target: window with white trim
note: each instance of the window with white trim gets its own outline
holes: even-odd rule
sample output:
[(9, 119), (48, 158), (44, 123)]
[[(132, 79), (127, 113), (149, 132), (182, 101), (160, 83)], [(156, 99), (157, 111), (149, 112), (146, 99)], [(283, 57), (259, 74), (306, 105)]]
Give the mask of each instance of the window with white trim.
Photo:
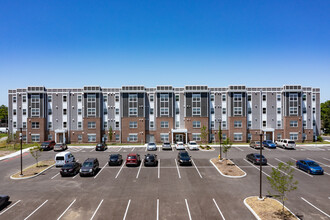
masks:
[(31, 117), (39, 117), (40, 115), (40, 95), (31, 95)]
[(193, 141), (201, 141), (201, 136), (200, 138), (201, 134), (199, 133), (193, 133), (192, 135)]
[(298, 140), (298, 133), (292, 133), (291, 131), (290, 136), (290, 140)]
[(13, 109), (13, 115), (16, 115), (17, 112), (16, 109)]
[(119, 102), (119, 95), (117, 93), (115, 96), (115, 102)]
[(39, 129), (40, 127), (40, 126), (39, 122), (32, 122), (31, 125), (32, 123), (31, 127), (32, 125), (32, 129)]
[(67, 122), (63, 122), (63, 128), (67, 128)]
[(52, 127), (52, 122), (48, 122), (48, 128), (51, 129)]
[(298, 121), (296, 120), (291, 120), (290, 123), (290, 127), (298, 127)]
[(130, 121), (129, 124), (129, 128), (137, 128), (138, 127), (138, 123), (135, 121)]
[(267, 125), (267, 123), (264, 119), (263, 123), (263, 127), (266, 127)]
[(26, 102), (26, 95), (25, 95), (23, 96), (22, 97), (22, 102)]
[(52, 139), (52, 135), (50, 133), (48, 136), (48, 140), (51, 141)]
[(234, 141), (242, 141), (242, 133), (234, 133)]
[(120, 127), (120, 125), (118, 121), (115, 122), (115, 127), (118, 128)]
[(13, 127), (16, 128), (17, 124), (17, 122), (15, 121), (13, 121)]
[(193, 128), (200, 128), (201, 126), (201, 122), (199, 121), (193, 121)]
[(222, 97), (222, 101), (226, 101), (226, 94), (223, 94)]
[(115, 110), (115, 114), (118, 115), (119, 115), (120, 111), (119, 112), (119, 108), (116, 108)]
[(12, 101), (13, 99), (13, 103), (16, 103), (17, 99), (16, 96), (13, 96)]
[(167, 121), (161, 121), (161, 128), (168, 128), (169, 126), (169, 122)]
[(138, 135), (136, 134), (131, 134), (130, 132), (129, 137), (129, 142), (137, 142), (138, 140)]
[(82, 142), (82, 135), (80, 134), (77, 136), (78, 142)]
[(149, 97), (151, 98), (149, 98), (151, 103), (152, 102), (154, 101), (154, 95), (150, 95)]
[(176, 121), (176, 128), (179, 128), (180, 126), (180, 121)]
[(96, 115), (96, 94), (87, 94), (87, 117), (95, 117)]
[(201, 114), (201, 94), (192, 94), (192, 115), (195, 116), (200, 116)]
[(291, 116), (295, 115), (294, 116), (298, 115), (298, 94), (296, 93), (290, 93), (289, 96), (289, 115)]
[(277, 127), (281, 127), (282, 125), (281, 120), (278, 120), (277, 123)]
[(214, 101), (215, 100), (215, 96), (216, 95), (212, 94), (210, 96), (210, 101)]
[(283, 134), (279, 133), (277, 135), (277, 140), (278, 140), (282, 139), (282, 135)]
[(106, 102), (108, 102), (108, 96), (106, 95), (103, 96), (103, 101)]
[(281, 108), (277, 108), (277, 114), (281, 114)]
[(222, 108), (222, 114), (226, 114), (226, 108)]
[(82, 102), (82, 96), (80, 95), (77, 96), (77, 101), (80, 102)]
[(180, 101), (180, 96), (179, 95), (175, 95), (176, 100), (177, 102)]
[(277, 94), (277, 101), (281, 101), (281, 94)]
[(242, 121), (234, 121), (234, 128), (241, 128), (242, 126)]
[(154, 113), (154, 108), (150, 108), (150, 115), (153, 115)]
[(169, 94), (160, 94), (160, 116), (168, 116), (169, 114)]
[(242, 95), (243, 94), (237, 93), (233, 95), (233, 105), (234, 109), (233, 107), (234, 113), (233, 111), (234, 116), (241, 116), (242, 114)]
[(248, 121), (248, 128), (251, 128), (252, 126), (252, 121)]
[(27, 127), (27, 123), (25, 122), (23, 122), (23, 128), (26, 128)]
[(40, 134), (31, 134), (31, 141), (34, 142), (40, 142)]
[(78, 128), (81, 129), (82, 127), (82, 122), (78, 122)]
[(215, 122), (213, 121), (211, 121), (211, 128), (214, 128), (215, 126)]
[(88, 122), (88, 129), (95, 129), (96, 127), (96, 122)]
[(303, 127), (306, 128), (307, 126), (307, 121), (305, 120), (303, 120)]
[(138, 95), (136, 94), (129, 94), (129, 98), (128, 96), (129, 102), (129, 116), (137, 116), (138, 112)]
[(118, 134), (115, 135), (116, 142), (119, 142), (120, 140), (120, 135)]
[(104, 129), (107, 129), (108, 128), (108, 124), (106, 120), (104, 123)]
[(78, 110), (78, 115), (81, 115), (82, 113), (82, 109), (78, 109), (77, 112)]
[(88, 137), (88, 142), (96, 142), (96, 134), (89, 134), (87, 135)]
[(161, 142), (165, 143), (163, 142), (169, 142), (169, 134), (167, 133), (162, 133), (160, 134)]
[(149, 127), (152, 128), (154, 128), (154, 121), (150, 121), (149, 123)]
[(67, 96), (65, 94), (63, 97), (63, 102), (67, 102)]

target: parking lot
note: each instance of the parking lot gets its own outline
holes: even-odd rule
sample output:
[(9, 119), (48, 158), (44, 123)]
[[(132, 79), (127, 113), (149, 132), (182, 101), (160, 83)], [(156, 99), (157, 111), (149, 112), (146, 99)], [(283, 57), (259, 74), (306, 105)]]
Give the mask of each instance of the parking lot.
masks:
[[(125, 164), (113, 168), (107, 165), (109, 154), (119, 152), (125, 159), (127, 154), (132, 152), (140, 154), (142, 160), (147, 152), (144, 147), (110, 147), (106, 152), (95, 152), (94, 148), (74, 147), (69, 148), (78, 161), (82, 162), (89, 157), (97, 157), (100, 163), (100, 169), (94, 177), (60, 177), (58, 168), (52, 168), (36, 178), (25, 180), (10, 180), (8, 176), (18, 171), (20, 163), (19, 157), (6, 160), (0, 162), (1, 186), (1, 194), (8, 194), (11, 198), (11, 204), (0, 211), (0, 219), (55, 219), (256, 219), (244, 205), (243, 201), (247, 196), (259, 195), (259, 166), (255, 166), (244, 159), (247, 153), (260, 151), (245, 147), (233, 147), (228, 154), (237, 165), (247, 173), (246, 177), (238, 179), (232, 179), (221, 176), (209, 161), (210, 159), (218, 156), (219, 147), (210, 152), (198, 151), (189, 151), (193, 162), (193, 166), (178, 166), (176, 159), (178, 150), (166, 151), (159, 150), (152, 152), (157, 154), (159, 162), (157, 167), (144, 167), (142, 162), (139, 167), (126, 167)], [(285, 204), (293, 213), (302, 215), (304, 219), (329, 219), (330, 209), (330, 147), (307, 146), (309, 147), (299, 147), (295, 150), (273, 149), (265, 149), (264, 154), (268, 160), (268, 166), (263, 166), (263, 195), (267, 195), (270, 188), (266, 178), (278, 163), (289, 161), (294, 162), (298, 159), (310, 158), (316, 161), (324, 168), (325, 172), (323, 176), (310, 175), (303, 171), (296, 169), (294, 175), (299, 182), (298, 189), (289, 194), (290, 198)], [(24, 167), (34, 163), (34, 159), (28, 154), (23, 157)], [(42, 159), (54, 158), (55, 152), (42, 152)]]

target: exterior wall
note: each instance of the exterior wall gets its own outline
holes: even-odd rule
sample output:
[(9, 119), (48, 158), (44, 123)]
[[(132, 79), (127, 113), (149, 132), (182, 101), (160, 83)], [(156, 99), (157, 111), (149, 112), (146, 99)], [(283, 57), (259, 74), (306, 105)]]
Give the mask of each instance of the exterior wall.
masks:
[[(102, 136), (101, 127), (102, 121), (101, 123), (101, 118), (84, 118), (83, 123), (84, 129), (83, 142), (87, 143), (88, 141), (88, 134), (96, 134), (96, 141), (92, 143), (98, 143), (102, 141)], [(96, 122), (96, 128), (88, 128), (88, 122)]]
[[(169, 141), (171, 141), (171, 129), (173, 129), (175, 125), (174, 118), (172, 117), (157, 117), (156, 120), (156, 132), (153, 133), (155, 138), (155, 141), (158, 143), (162, 143), (161, 139), (161, 135), (162, 133), (166, 133), (169, 134)], [(161, 128), (161, 122), (164, 121), (168, 122), (168, 128)]]
[[(121, 120), (122, 129), (121, 132), (121, 140), (124, 144), (125, 143), (129, 142), (127, 138), (128, 138), (130, 133), (133, 134), (137, 134), (138, 136), (138, 140), (135, 142), (140, 143), (145, 143), (145, 138), (146, 134), (145, 127), (145, 118), (143, 117), (123, 117)], [(129, 126), (129, 122), (137, 122), (137, 128), (130, 128)]]
[[(228, 123), (229, 127), (229, 134), (228, 138), (229, 138), (231, 142), (247, 142), (247, 124), (246, 117), (229, 117)], [(236, 133), (241, 133), (242, 135), (242, 140), (240, 141), (235, 141), (234, 138), (234, 134)], [(235, 128), (234, 125), (235, 121), (241, 121), (242, 123), (242, 127), (240, 128)]]
[[(188, 142), (193, 140), (192, 134), (199, 134), (201, 133), (201, 129), (204, 125), (205, 126), (207, 131), (209, 130), (209, 118), (207, 117), (185, 117), (185, 129), (186, 127), (188, 134)], [(193, 121), (200, 121), (201, 123), (200, 128), (193, 128)], [(208, 142), (209, 138), (209, 136), (206, 141)]]
[[(284, 117), (284, 126), (285, 128), (284, 135), (283, 139), (290, 139), (290, 133), (292, 133), (293, 132), (298, 134), (298, 141), (301, 142), (302, 140), (302, 117), (300, 116), (286, 116), (288, 117)], [(294, 121), (293, 120), (298, 122), (298, 127), (290, 127), (290, 121)]]
[[(47, 135), (45, 125), (46, 127), (46, 119), (44, 118), (28, 118), (27, 129), (28, 133), (27, 138), (27, 142), (32, 142), (31, 139), (31, 135), (34, 134), (39, 134), (40, 136), (40, 142), (47, 140)], [(39, 122), (39, 129), (32, 129), (32, 122)]]

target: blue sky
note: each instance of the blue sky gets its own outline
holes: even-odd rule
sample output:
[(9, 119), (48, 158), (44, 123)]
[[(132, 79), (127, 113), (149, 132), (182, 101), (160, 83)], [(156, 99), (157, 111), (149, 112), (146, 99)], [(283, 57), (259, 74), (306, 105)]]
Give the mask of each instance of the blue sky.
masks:
[(254, 1), (245, 0), (239, 1), (192, 1), (178, 0), (156, 1), (85, 1), (81, 0), (63, 1), (26, 1), (0, 0), (0, 104), (8, 105), (8, 89), (25, 88), (29, 86), (45, 86), (49, 88), (80, 88), (86, 85), (99, 85), (103, 87), (120, 87), (124, 85), (144, 85), (148, 87), (159, 85), (169, 85), (178, 86), (202, 84), (212, 87), (224, 87), (231, 85), (243, 84), (247, 86), (268, 86), (277, 87), (286, 84), (297, 84), (321, 88), (321, 101), (330, 100), (330, 0)]

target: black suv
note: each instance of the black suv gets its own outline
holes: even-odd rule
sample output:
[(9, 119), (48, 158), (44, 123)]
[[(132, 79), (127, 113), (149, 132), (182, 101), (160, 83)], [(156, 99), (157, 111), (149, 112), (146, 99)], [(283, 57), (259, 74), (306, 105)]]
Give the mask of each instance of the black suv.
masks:
[(116, 165), (121, 165), (123, 161), (122, 156), (121, 154), (111, 154), (109, 158), (108, 164), (109, 166)]
[(54, 142), (56, 141), (45, 141), (47, 142), (43, 142), (41, 145), (41, 149), (45, 151), (48, 150), (53, 150), (56, 143)]
[(144, 165), (145, 166), (157, 166), (158, 164), (157, 155), (155, 154), (147, 154), (146, 156), (145, 154)]
[(95, 150), (98, 151), (104, 151), (108, 149), (106, 144), (104, 143), (98, 143), (96, 146)]
[(82, 166), (80, 170), (80, 176), (94, 176), (97, 172), (99, 169), (99, 162), (97, 158), (89, 158), (85, 160), (85, 161), (82, 165)]
[(180, 165), (190, 165), (191, 167), (192, 163), (191, 160), (191, 156), (189, 155), (187, 151), (181, 151), (183, 152), (179, 152), (177, 158), (178, 161)]
[(81, 164), (77, 162), (69, 162), (71, 163), (66, 163), (61, 169), (60, 173), (62, 177), (67, 176), (73, 176), (79, 173), (80, 167), (81, 169)]

